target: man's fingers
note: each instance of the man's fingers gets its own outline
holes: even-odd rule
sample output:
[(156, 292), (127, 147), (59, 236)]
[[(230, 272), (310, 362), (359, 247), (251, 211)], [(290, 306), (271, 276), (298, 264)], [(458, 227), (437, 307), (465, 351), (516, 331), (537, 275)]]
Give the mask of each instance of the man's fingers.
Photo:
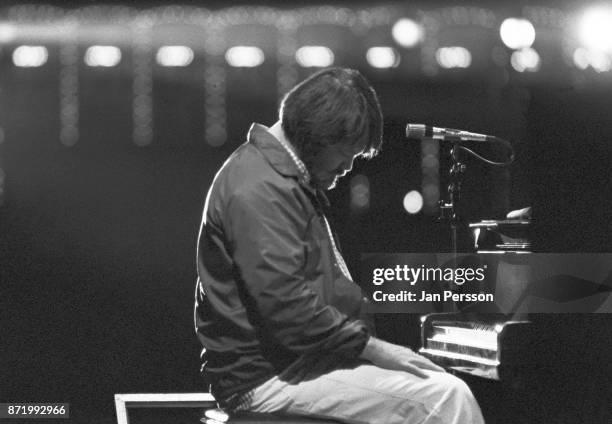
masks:
[(423, 369), (426, 369), (438, 372), (446, 372), (443, 368), (435, 364), (428, 359), (424, 357), (420, 356), (415, 356), (415, 357), (411, 359), (411, 362), (417, 366)]
[(432, 363), (429, 363), (426, 368), (433, 371), (440, 372), (445, 372), (447, 371), (443, 368), (439, 366)]
[(429, 376), (420, 368), (419, 367), (412, 364), (408, 364), (405, 368), (405, 371), (415, 375), (422, 378), (428, 378)]
[(446, 372), (443, 368), (426, 359), (425, 360), (421, 362), (421, 367), (427, 369), (439, 372)]

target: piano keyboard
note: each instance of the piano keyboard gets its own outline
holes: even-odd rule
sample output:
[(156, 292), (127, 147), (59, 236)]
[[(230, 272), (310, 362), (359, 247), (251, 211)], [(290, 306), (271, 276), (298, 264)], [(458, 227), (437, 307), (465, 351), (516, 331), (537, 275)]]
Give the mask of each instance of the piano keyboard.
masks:
[(450, 314), (432, 314), (422, 318), (422, 347), (419, 352), (439, 364), (452, 369), (491, 379), (500, 380), (499, 368), (502, 363), (502, 351), (504, 347), (504, 339), (509, 328), (528, 323), (520, 321), (502, 321), (484, 322), (464, 320), (453, 320)]

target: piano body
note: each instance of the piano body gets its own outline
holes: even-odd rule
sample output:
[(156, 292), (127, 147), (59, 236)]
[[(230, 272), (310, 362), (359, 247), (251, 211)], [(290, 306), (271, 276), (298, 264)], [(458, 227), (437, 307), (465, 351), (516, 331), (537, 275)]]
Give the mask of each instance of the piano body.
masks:
[[(429, 314), (421, 317), (421, 344), (420, 353), (465, 380), (472, 389), (483, 410), (487, 423), (612, 423), (612, 332), (607, 314), (529, 314), (449, 312)], [(476, 253), (498, 253), (502, 258), (530, 252), (531, 248), (526, 232), (529, 226), (525, 221), (506, 222), (485, 221), (470, 225), (474, 235)], [(519, 265), (516, 269), (519, 274), (509, 285), (520, 283), (523, 271)], [(496, 281), (496, 290), (513, 290), (503, 286), (508, 281)]]

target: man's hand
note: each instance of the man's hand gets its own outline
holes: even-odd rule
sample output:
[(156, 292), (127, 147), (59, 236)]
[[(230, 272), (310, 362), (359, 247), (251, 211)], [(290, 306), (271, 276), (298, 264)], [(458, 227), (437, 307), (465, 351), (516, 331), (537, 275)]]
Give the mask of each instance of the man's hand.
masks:
[(426, 378), (429, 376), (422, 370), (430, 370), (440, 372), (445, 372), (444, 369), (436, 365), (428, 359), (414, 352), (409, 348), (389, 343), (371, 336), (359, 358), (367, 360), (379, 367), (387, 369), (405, 371), (421, 377)]

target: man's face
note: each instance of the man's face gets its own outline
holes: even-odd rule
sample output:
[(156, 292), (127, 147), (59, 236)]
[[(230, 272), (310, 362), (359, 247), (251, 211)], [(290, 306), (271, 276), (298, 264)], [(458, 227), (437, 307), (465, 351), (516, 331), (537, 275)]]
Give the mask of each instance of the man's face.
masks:
[(354, 159), (362, 153), (365, 147), (365, 143), (359, 143), (359, 145), (352, 146), (339, 143), (327, 146), (320, 151), (314, 159), (310, 171), (312, 184), (319, 189), (329, 190), (335, 187), (339, 178), (343, 176), (351, 170), (353, 165)]

